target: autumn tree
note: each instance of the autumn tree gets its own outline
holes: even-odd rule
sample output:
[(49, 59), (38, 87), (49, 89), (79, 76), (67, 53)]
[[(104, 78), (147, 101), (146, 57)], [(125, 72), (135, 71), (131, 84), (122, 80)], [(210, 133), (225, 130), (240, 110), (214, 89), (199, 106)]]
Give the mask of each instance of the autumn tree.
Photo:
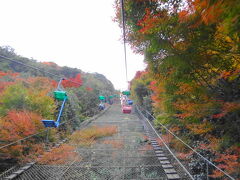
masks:
[[(210, 145), (209, 137), (220, 138), (220, 140), (215, 142), (216, 152), (230, 154), (227, 150), (239, 145), (240, 134), (239, 123), (240, 108), (239, 103), (240, 96), (238, 87), (240, 82), (239, 67), (240, 58), (239, 43), (239, 31), (236, 29), (240, 26), (239, 19), (239, 3), (235, 1), (199, 0), (191, 1), (171, 0), (161, 1), (149, 0), (143, 1), (139, 0), (133, 1), (125, 1), (126, 38), (128, 42), (132, 46), (134, 52), (144, 54), (145, 61), (148, 65), (147, 71), (151, 78), (151, 81), (148, 87), (151, 91), (155, 115), (157, 116), (156, 125), (159, 122), (163, 123), (169, 127), (178, 127), (179, 136), (185, 139), (195, 147), (201, 149), (200, 142), (206, 142)], [(116, 0), (116, 19), (122, 27), (121, 21), (120, 2)], [(212, 148), (210, 151), (202, 151), (202, 153), (217, 159), (216, 153)], [(236, 174), (236, 170), (229, 170), (229, 173)], [(228, 164), (230, 161), (227, 160), (222, 163)], [(134, 81), (138, 81), (138, 77), (134, 77)], [(231, 151), (232, 155), (237, 152)]]

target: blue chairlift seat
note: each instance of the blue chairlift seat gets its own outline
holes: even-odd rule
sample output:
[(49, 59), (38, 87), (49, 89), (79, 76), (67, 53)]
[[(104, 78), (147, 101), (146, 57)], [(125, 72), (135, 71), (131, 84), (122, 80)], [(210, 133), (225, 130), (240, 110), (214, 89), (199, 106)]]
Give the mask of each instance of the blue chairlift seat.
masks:
[(128, 105), (133, 105), (133, 100), (128, 99), (127, 102)]

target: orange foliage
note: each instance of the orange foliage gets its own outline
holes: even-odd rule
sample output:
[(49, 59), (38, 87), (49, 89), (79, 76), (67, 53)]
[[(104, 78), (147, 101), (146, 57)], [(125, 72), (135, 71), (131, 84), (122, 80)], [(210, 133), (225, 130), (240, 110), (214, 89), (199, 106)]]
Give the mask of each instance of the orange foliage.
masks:
[(38, 159), (38, 162), (42, 164), (56, 165), (61, 164), (67, 164), (77, 159), (77, 161), (80, 161), (81, 159), (79, 155), (75, 152), (74, 153), (75, 148), (69, 145), (65, 144), (64, 144), (60, 146), (60, 147), (52, 149), (50, 152), (45, 152), (42, 157)]
[(200, 124), (193, 123), (195, 124), (187, 124), (186, 127), (195, 134), (202, 135), (200, 134), (205, 134), (211, 131), (212, 131), (213, 128), (212, 127), (208, 122), (204, 122)]
[(0, 80), (1, 80), (1, 78), (6, 76), (11, 78), (13, 81), (9, 81), (9, 82), (7, 81), (0, 81), (0, 89), (0, 93), (7, 87), (15, 83), (16, 82), (12, 82), (15, 81), (17, 76), (19, 76), (19, 73), (15, 73), (7, 72), (0, 71)]
[(58, 67), (58, 65), (56, 63), (52, 62), (43, 62), (41, 63), (49, 66)]
[[(218, 163), (219, 163), (218, 167), (230, 174), (235, 173), (239, 173), (240, 162), (237, 160), (239, 160), (239, 156), (240, 148), (238, 147), (232, 147), (234, 148), (230, 148), (226, 151), (227, 152), (222, 154), (218, 153), (217, 152), (217, 157), (214, 161)], [(215, 170), (212, 175), (209, 175), (214, 178), (218, 178), (223, 176), (225, 175), (218, 170)]]
[(87, 87), (86, 86), (86, 90), (89, 91), (93, 91), (93, 88)]
[[(43, 118), (37, 114), (32, 112), (11, 110), (8, 113), (5, 117), (0, 120), (1, 129), (0, 130), (0, 137), (2, 142), (5, 142), (2, 145), (13, 142), (31, 135), (36, 133), (43, 129), (43, 126), (40, 120)], [(28, 160), (27, 159), (31, 156), (32, 156), (36, 155), (42, 151), (43, 146), (40, 146), (31, 141), (33, 140), (31, 139), (26, 140), (28, 141), (23, 141), (22, 144), (13, 144), (13, 145), (3, 149), (2, 151), (5, 155), (6, 157), (11, 158), (17, 158), (22, 161)], [(28, 151), (26, 153), (25, 150), (27, 147)], [(35, 143), (39, 143), (40, 142), (35, 142)]]
[(189, 12), (185, 10), (182, 11), (178, 13), (179, 17), (179, 21), (182, 22), (184, 22), (188, 20)]
[(24, 82), (30, 83), (33, 88), (36, 89), (36, 88), (40, 90), (43, 90), (45, 93), (45, 95), (49, 92), (53, 90), (53, 88), (56, 88), (57, 86), (57, 82), (54, 80), (50, 79), (46, 77), (30, 77), (26, 79), (23, 79)]
[(15, 82), (12, 82), (0, 81), (0, 93), (3, 92), (5, 88), (11, 85), (15, 84)]
[(222, 106), (222, 111), (221, 113), (212, 115), (212, 118), (219, 118), (224, 117), (227, 113), (232, 112), (239, 110), (240, 110), (240, 103), (236, 102), (224, 102)]
[(176, 109), (181, 111), (183, 113), (179, 114), (176, 114), (176, 117), (183, 118), (181, 119), (187, 118), (193, 116), (191, 117), (201, 118), (205, 116), (210, 114), (211, 112), (212, 106), (213, 108), (216, 103), (216, 101), (211, 101), (207, 96), (202, 95), (202, 96), (197, 98), (200, 100), (190, 100), (190, 101), (186, 99), (180, 100), (174, 103), (173, 104)]
[(178, 82), (179, 90), (174, 94), (181, 95), (188, 94), (192, 92), (196, 87), (191, 86), (191, 85), (186, 83), (180, 82), (179, 84)]
[(149, 34), (153, 32), (157, 26), (159, 24), (163, 22), (167, 19), (167, 13), (162, 12), (155, 14), (152, 13), (149, 8), (146, 8), (146, 12), (143, 18), (143, 19), (140, 20), (137, 25), (142, 27), (139, 31), (140, 33), (145, 34)]
[(10, 110), (7, 115), (2, 119), (0, 123), (2, 128), (0, 129), (1, 139), (5, 141), (15, 141), (17, 140), (36, 133), (37, 132), (42, 129), (43, 129), (43, 126), (41, 122), (42, 117), (39, 115), (35, 113), (26, 111), (22, 111)]
[(181, 130), (180, 127), (176, 126), (172, 127), (170, 129), (171, 132), (176, 133)]
[(187, 18), (190, 17), (190, 11), (192, 17), (197, 17), (197, 20), (195, 24), (190, 27), (194, 28), (197, 27), (201, 24), (203, 23), (207, 25), (217, 22), (222, 14), (224, 10), (224, 4), (225, 2), (223, 0), (217, 1), (214, 3), (210, 3), (210, 0), (196, 0), (194, 1), (188, 1), (189, 5), (189, 7), (186, 11), (180, 12), (179, 17), (179, 21), (182, 22), (183, 22), (189, 19)]
[(69, 87), (70, 88), (71, 87), (75, 87), (76, 88), (81, 86), (82, 84), (81, 74), (77, 74), (75, 77), (63, 80), (62, 83), (62, 84), (64, 88)]
[(153, 104), (154, 106), (160, 108), (162, 111), (164, 108), (164, 107), (162, 103), (164, 102), (162, 96), (162, 95), (165, 91), (163, 82), (152, 81), (150, 84), (149, 88), (154, 92), (151, 96), (151, 100), (152, 99), (154, 103)]
[(212, 152), (216, 152), (218, 150), (220, 142), (221, 142), (220, 139), (217, 138), (211, 135), (207, 135), (206, 138), (207, 138), (209, 143), (203, 143), (199, 144), (198, 149), (208, 150)]

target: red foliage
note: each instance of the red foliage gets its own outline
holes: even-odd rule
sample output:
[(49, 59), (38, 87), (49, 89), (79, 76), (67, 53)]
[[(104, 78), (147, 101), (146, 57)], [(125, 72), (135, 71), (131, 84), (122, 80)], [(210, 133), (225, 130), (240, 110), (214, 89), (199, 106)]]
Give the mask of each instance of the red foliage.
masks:
[(3, 92), (4, 89), (9, 86), (14, 84), (14, 82), (12, 82), (0, 81), (0, 93)]
[(139, 79), (144, 75), (148, 73), (147, 71), (137, 71), (135, 75), (134, 79)]
[(87, 87), (86, 86), (86, 90), (89, 91), (93, 91), (93, 88)]
[(0, 78), (7, 75), (7, 73), (0, 71)]
[[(240, 148), (238, 147), (232, 147), (234, 148), (230, 148), (226, 151), (227, 152), (222, 154), (218, 153), (217, 152), (217, 157), (214, 161), (218, 163), (219, 163), (218, 167), (230, 174), (234, 173), (238, 173), (240, 165), (240, 162), (238, 161), (239, 157)], [(225, 175), (218, 170), (215, 170), (212, 175), (209, 175), (214, 178), (218, 178), (223, 176)]]
[(178, 13), (179, 17), (179, 21), (182, 22), (188, 21), (187, 20), (188, 15), (189, 17), (189, 12), (185, 10), (182, 11)]
[(222, 111), (221, 113), (212, 115), (212, 118), (219, 118), (224, 117), (227, 113), (239, 110), (240, 108), (240, 104), (237, 102), (227, 102), (223, 103), (222, 107)]
[(51, 91), (52, 89), (57, 87), (57, 83), (56, 81), (46, 77), (30, 77), (26, 79), (23, 79), (24, 82), (29, 83), (33, 86), (32, 87), (39, 89), (43, 89), (47, 92)]
[(81, 74), (77, 74), (75, 77), (67, 79), (62, 81), (62, 84), (64, 88), (69, 87), (70, 88), (71, 87), (75, 87), (76, 88), (81, 86), (83, 82), (82, 83)]
[(35, 133), (42, 128), (43, 128), (41, 121), (42, 117), (35, 113), (26, 111), (20, 111), (12, 110), (8, 112), (8, 113), (3, 119), (1, 122), (1, 125), (2, 127), (0, 131), (1, 137), (2, 140), (7, 141), (15, 141), (27, 136), (31, 135)]
[(3, 76), (7, 76), (14, 77), (19, 76), (19, 73), (18, 73), (4, 72), (0, 71), (0, 78), (5, 77)]
[(156, 87), (157, 82), (154, 80), (155, 81), (151, 81), (150, 84), (150, 89), (154, 91), (158, 90), (157, 89), (157, 85)]
[[(31, 135), (35, 134), (43, 129), (43, 126), (40, 120), (42, 119), (38, 114), (26, 111), (21, 111), (11, 110), (13, 111), (9, 111), (7, 115), (1, 119), (0, 120), (1, 127), (0, 132), (0, 138), (2, 145), (4, 145), (21, 139)], [(31, 159), (39, 154), (43, 151), (43, 146), (38, 143), (40, 142), (32, 141), (34, 140), (30, 138), (26, 140), (5, 148), (1, 150), (1, 152), (4, 156), (6, 158), (16, 158), (21, 161), (26, 161), (29, 159)]]
[(153, 32), (151, 31), (154, 31), (158, 24), (163, 22), (167, 18), (167, 14), (163, 12), (162, 12), (155, 14), (152, 13), (149, 8), (146, 8), (146, 12), (144, 18), (139, 21), (137, 25), (143, 27), (138, 31), (143, 34), (148, 34)]

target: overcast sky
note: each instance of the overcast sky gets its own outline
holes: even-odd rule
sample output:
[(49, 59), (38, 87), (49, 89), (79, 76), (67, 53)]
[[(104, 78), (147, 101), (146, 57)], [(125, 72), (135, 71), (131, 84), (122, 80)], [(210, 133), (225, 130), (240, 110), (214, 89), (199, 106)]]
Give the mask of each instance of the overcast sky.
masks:
[[(0, 15), (1, 19), (0, 38), (0, 46), (8, 45), (14, 48), (17, 54), (31, 58), (31, 57), (39, 61), (51, 61), (63, 66), (75, 67), (87, 72), (97, 72), (103, 74), (114, 84), (115, 88), (125, 90), (127, 86), (125, 75), (124, 54), (122, 41), (120, 41), (121, 31), (117, 24), (112, 21), (114, 14), (114, 7), (113, 9), (114, 0), (0, 0)], [(133, 78), (136, 71), (144, 69), (143, 56), (133, 54), (129, 48), (127, 50), (128, 73), (129, 81)]]

